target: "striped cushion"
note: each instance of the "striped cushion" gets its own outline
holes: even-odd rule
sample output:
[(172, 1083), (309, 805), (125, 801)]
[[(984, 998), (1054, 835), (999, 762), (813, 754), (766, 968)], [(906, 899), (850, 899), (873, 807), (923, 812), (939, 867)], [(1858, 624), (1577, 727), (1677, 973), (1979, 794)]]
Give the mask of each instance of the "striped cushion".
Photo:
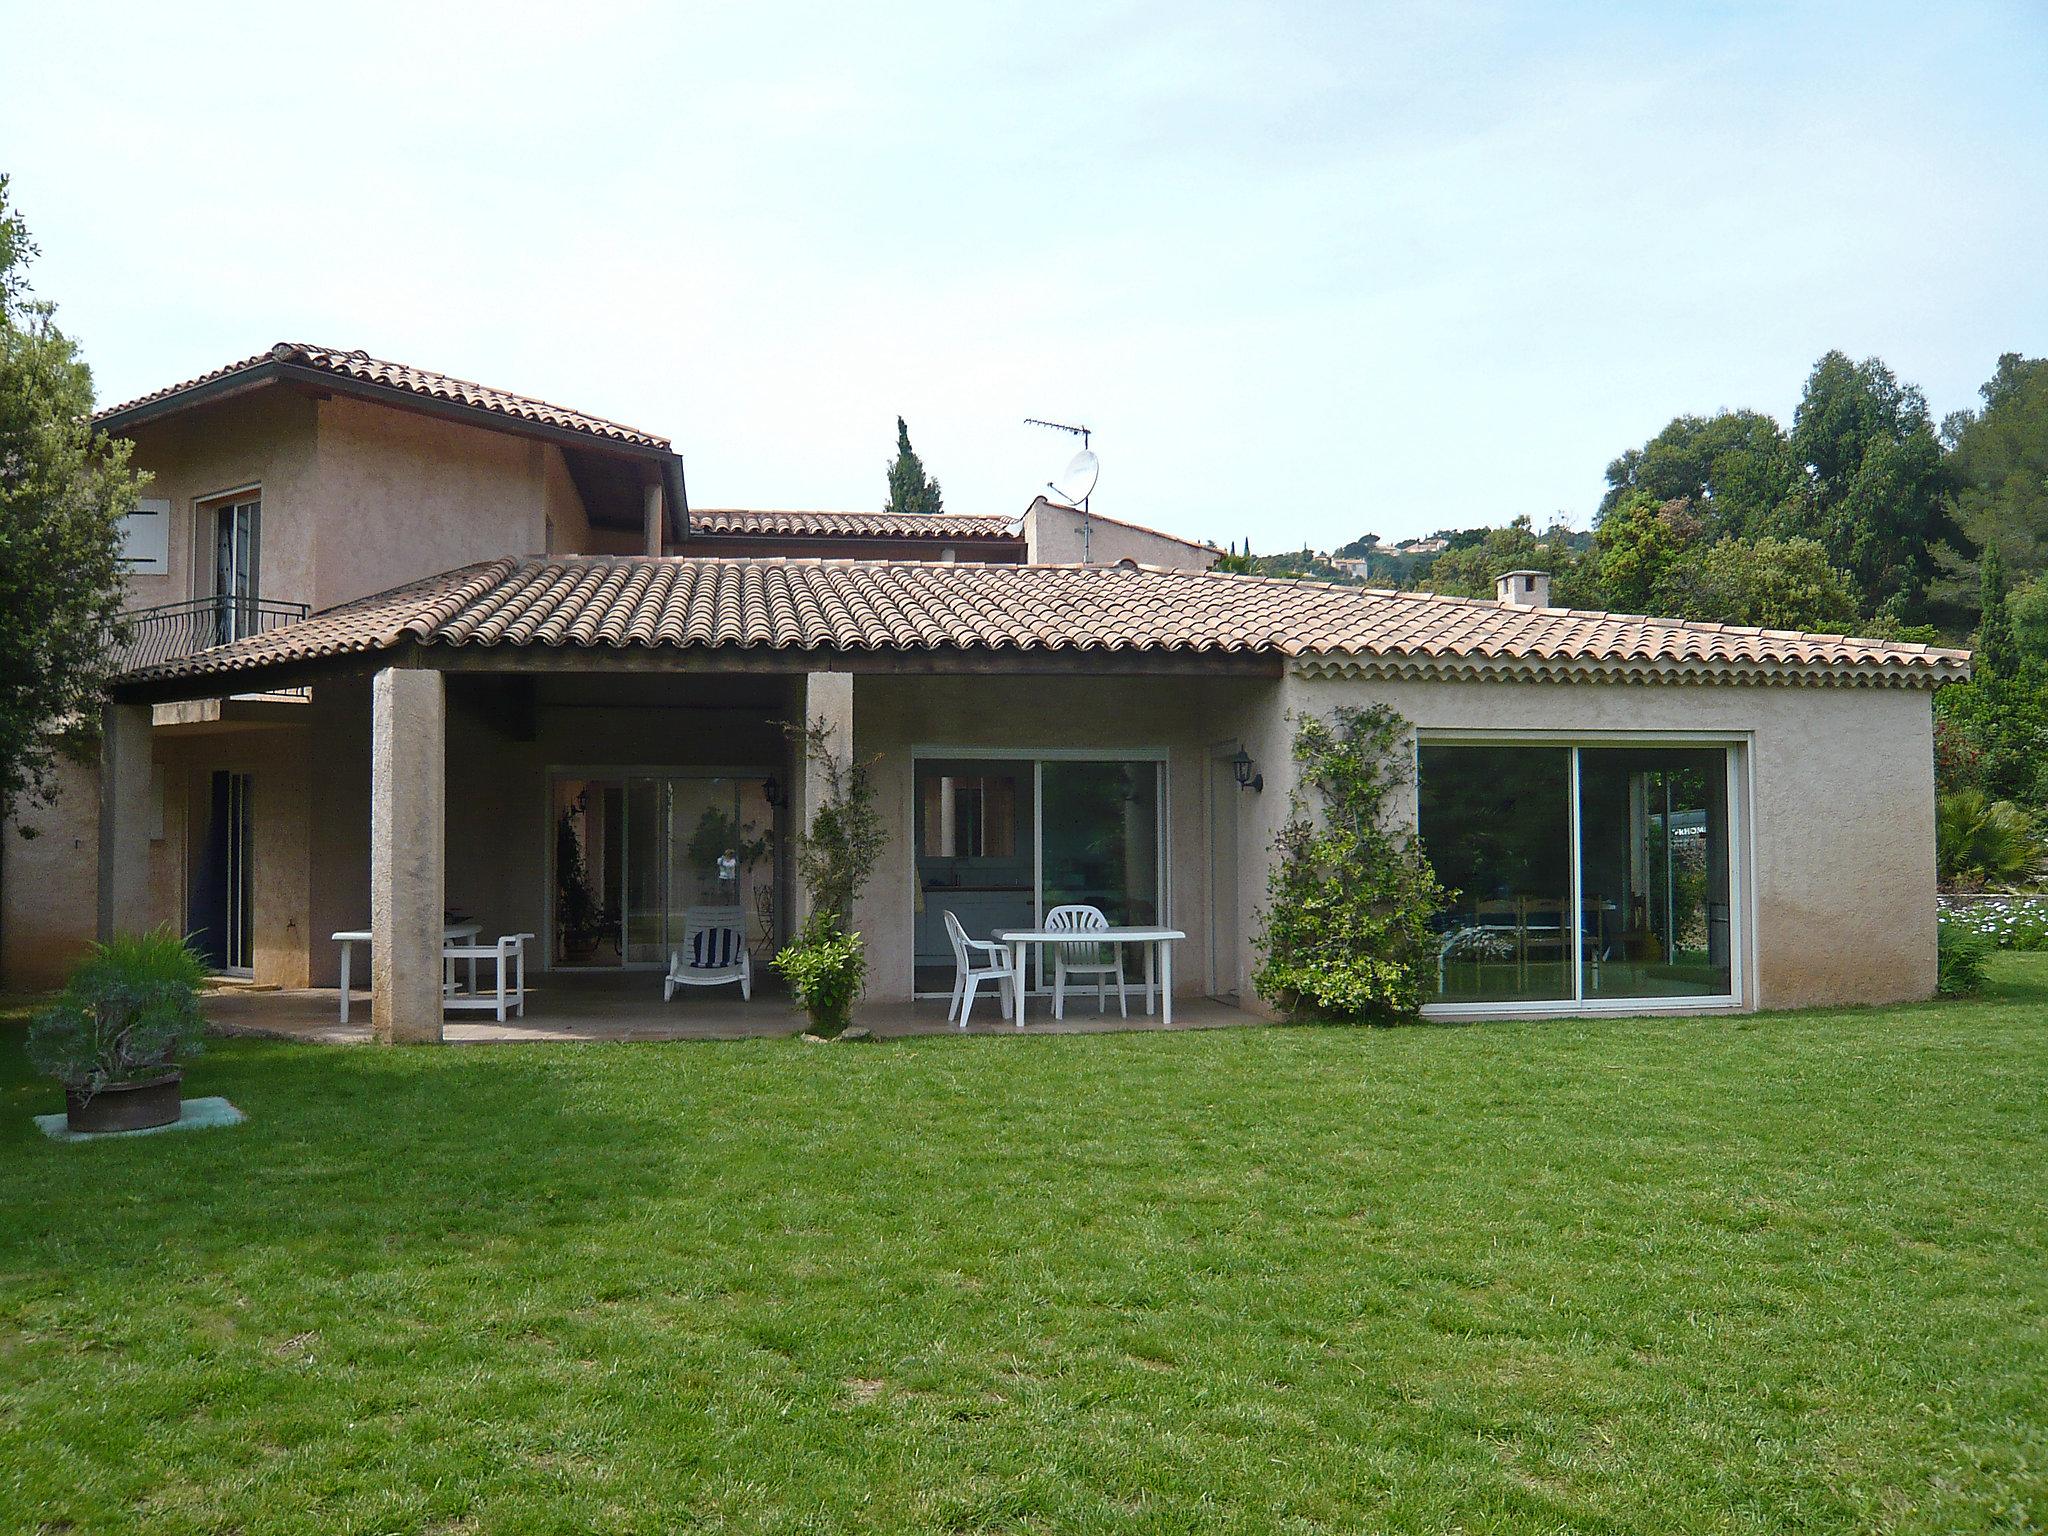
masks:
[(714, 969), (730, 967), (735, 964), (742, 945), (742, 937), (738, 930), (728, 927), (700, 930), (691, 938), (689, 964), (691, 969)]

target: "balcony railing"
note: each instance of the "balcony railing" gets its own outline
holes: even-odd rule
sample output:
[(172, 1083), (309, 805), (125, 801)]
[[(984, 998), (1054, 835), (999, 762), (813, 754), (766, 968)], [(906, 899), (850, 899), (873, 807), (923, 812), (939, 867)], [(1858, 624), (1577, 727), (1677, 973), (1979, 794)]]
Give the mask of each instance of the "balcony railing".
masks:
[(210, 597), (134, 610), (128, 614), (130, 635), (120, 663), (123, 671), (162, 664), (307, 618), (309, 610), (306, 604), (231, 597)]

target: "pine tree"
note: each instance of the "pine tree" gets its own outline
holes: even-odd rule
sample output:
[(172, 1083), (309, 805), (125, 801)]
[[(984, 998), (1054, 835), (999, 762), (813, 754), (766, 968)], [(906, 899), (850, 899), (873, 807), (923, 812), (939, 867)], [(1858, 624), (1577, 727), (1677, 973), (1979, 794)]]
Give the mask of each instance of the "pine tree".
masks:
[(900, 415), (897, 419), (897, 456), (888, 469), (889, 496), (883, 511), (897, 515), (935, 515), (944, 511), (939, 483), (925, 472), (922, 461), (911, 445), (904, 419)]
[(2002, 559), (1997, 544), (1989, 544), (1985, 549), (1980, 568), (1982, 617), (1978, 643), (1978, 658), (1983, 674), (1993, 678), (2009, 678), (2019, 669), (2017, 640), (2009, 608)]

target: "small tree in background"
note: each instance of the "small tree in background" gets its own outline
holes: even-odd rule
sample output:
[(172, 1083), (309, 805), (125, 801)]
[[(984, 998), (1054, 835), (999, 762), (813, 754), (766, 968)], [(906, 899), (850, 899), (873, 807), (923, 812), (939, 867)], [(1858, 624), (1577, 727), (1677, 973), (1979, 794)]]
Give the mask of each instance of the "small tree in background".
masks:
[(1339, 707), (1328, 720), (1306, 715), (1297, 719), (1294, 751), (1301, 786), (1290, 798), (1290, 818), (1276, 836), (1266, 909), (1259, 913), (1262, 959), (1253, 980), (1261, 996), (1292, 1015), (1346, 1022), (1378, 1022), (1414, 1016), (1421, 1006), (1423, 981), (1436, 953), (1430, 921), (1451, 898), (1428, 863), (1418, 837), (1386, 826), (1391, 797), (1411, 776), (1407, 722), (1389, 708), (1377, 704), (1369, 708)]
[(944, 511), (939, 483), (927, 474), (921, 459), (912, 447), (904, 420), (900, 415), (897, 419), (897, 455), (888, 470), (889, 495), (883, 511), (898, 515), (935, 515)]
[(0, 815), (51, 802), (58, 751), (95, 731), (101, 691), (114, 663), (114, 645), (123, 637), (123, 570), (119, 556), (119, 519), (134, 510), (142, 480), (129, 469), (129, 445), (94, 432), (92, 378), (75, 345), (54, 326), (54, 305), (33, 298), (25, 273), (37, 250), (7, 198), (7, 179), (0, 175), (0, 616)]
[(2013, 677), (2019, 669), (2019, 650), (2014, 623), (2007, 601), (2007, 587), (2002, 557), (1996, 543), (1985, 546), (1980, 565), (1981, 623), (1977, 644), (1977, 662), (1980, 673), (1989, 678), (2002, 680)]

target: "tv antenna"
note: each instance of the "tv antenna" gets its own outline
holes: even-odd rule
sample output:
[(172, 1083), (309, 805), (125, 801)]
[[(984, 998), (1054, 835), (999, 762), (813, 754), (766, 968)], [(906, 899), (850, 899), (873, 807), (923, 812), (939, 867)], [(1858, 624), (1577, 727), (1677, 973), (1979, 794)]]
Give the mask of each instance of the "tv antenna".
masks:
[(1080, 509), (1084, 564), (1092, 563), (1092, 529), (1089, 518), (1089, 501), (1099, 476), (1099, 459), (1090, 446), (1092, 431), (1085, 426), (1062, 423), (1036, 418), (1026, 418), (1024, 423), (1067, 433), (1081, 438), (1083, 446), (1070, 460), (1057, 481), (1047, 481), (1046, 488), (1060, 503)]

